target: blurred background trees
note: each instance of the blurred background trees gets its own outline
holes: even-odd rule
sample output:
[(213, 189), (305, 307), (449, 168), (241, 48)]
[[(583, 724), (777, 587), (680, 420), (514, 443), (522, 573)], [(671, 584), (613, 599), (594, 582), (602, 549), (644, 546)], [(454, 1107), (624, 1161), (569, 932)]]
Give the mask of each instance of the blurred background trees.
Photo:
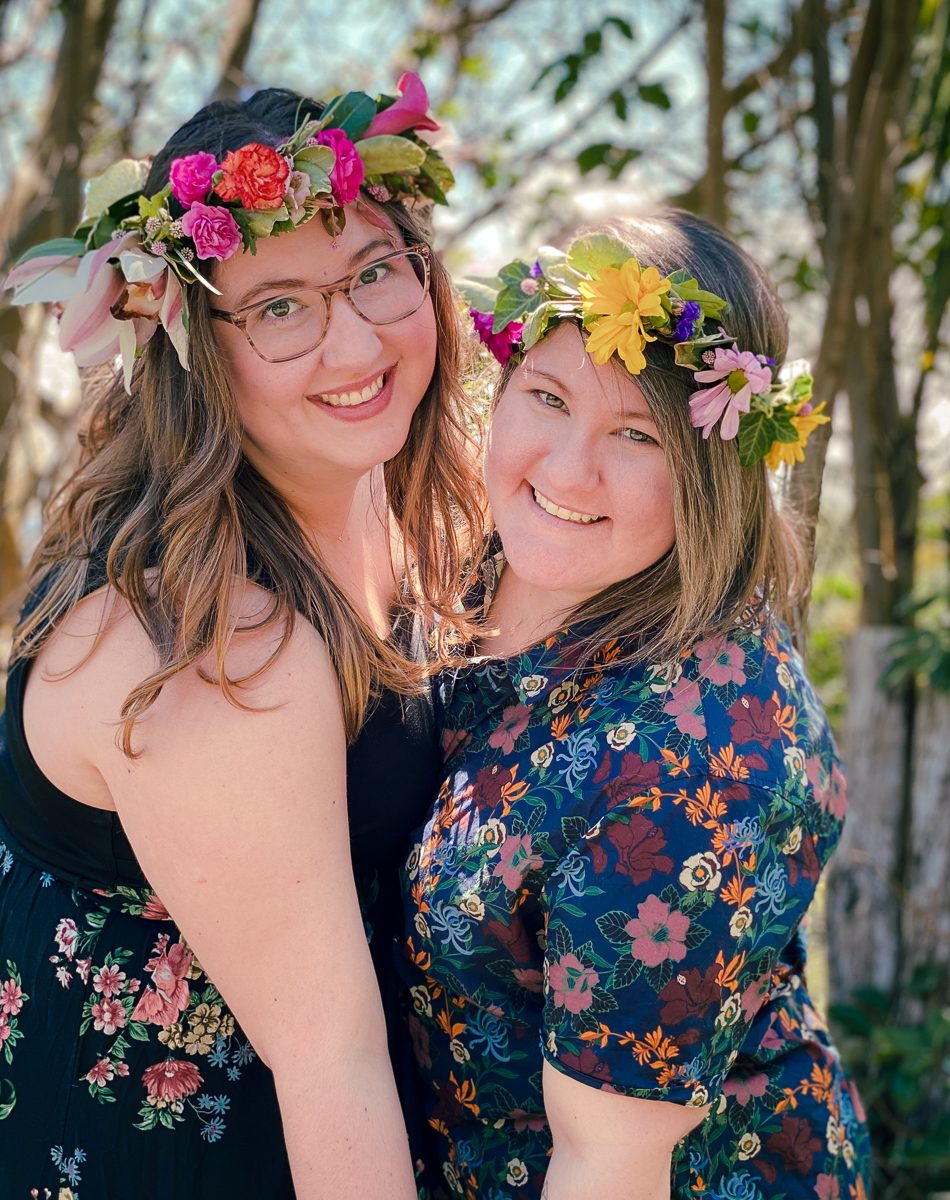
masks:
[[(871, 1111), (877, 1155), (877, 1196), (915, 1198), (950, 1189), (950, 1134), (946, 1064), (950, 1055), (950, 819), (950, 417), (946, 313), (950, 288), (950, 9), (947, 0), (630, 0), (412, 0), (386, 5), (360, 0), (0, 0), (0, 261), (8, 265), (27, 245), (76, 225), (82, 205), (81, 181), (123, 155), (145, 155), (206, 100), (276, 83), (318, 96), (351, 88), (390, 91), (401, 69), (419, 69), (444, 127), (443, 147), (460, 180), (450, 212), (437, 214), (437, 241), (453, 270), (487, 270), (540, 240), (555, 241), (581, 223), (663, 202), (689, 207), (724, 225), (770, 268), (791, 311), (793, 353), (812, 358), (819, 401), (835, 414), (832, 439), (814, 439), (807, 463), (777, 483), (817, 528), (817, 560), (808, 653), (849, 757), (852, 816), (826, 892), (826, 988)], [(74, 452), (80, 385), (42, 314), (0, 306), (0, 592), (10, 615), (45, 501)]]

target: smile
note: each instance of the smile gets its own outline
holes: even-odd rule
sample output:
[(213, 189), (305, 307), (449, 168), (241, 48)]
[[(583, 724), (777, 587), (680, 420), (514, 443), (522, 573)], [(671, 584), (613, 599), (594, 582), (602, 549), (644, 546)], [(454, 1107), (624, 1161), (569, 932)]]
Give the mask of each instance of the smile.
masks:
[(321, 393), (318, 398), (324, 403), (333, 407), (353, 407), (369, 402), (379, 394), (386, 382), (386, 372), (384, 372), (359, 389), (337, 393)]
[(535, 488), (532, 489), (535, 502), (546, 512), (562, 520), (580, 524), (594, 524), (607, 518), (578, 512), (564, 508), (546, 497)]

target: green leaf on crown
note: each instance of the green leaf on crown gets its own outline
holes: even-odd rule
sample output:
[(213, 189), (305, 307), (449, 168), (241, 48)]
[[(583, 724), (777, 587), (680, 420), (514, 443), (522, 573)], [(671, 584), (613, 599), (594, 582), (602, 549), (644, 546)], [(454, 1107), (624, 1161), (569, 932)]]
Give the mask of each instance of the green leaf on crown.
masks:
[(322, 193), (331, 191), (330, 174), (336, 162), (336, 155), (330, 146), (306, 146), (293, 156), (295, 169), (303, 171), (309, 177), (312, 191)]
[(16, 262), (16, 267), (35, 258), (47, 256), (69, 257), (82, 255), (86, 249), (85, 240), (77, 238), (56, 238), (35, 246), (24, 252)]
[(423, 193), (438, 204), (448, 204), (445, 193), (453, 187), (455, 183), (454, 175), (438, 151), (428, 146), (425, 159), (421, 167), (421, 172), (427, 182), (422, 184)]
[(567, 260), (569, 265), (583, 276), (592, 276), (607, 268), (618, 268), (633, 256), (631, 250), (617, 239), (605, 234), (594, 234), (581, 237), (572, 242), (567, 251)]
[[(286, 205), (282, 204), (279, 208), (264, 210), (251, 210), (240, 208), (231, 210), (242, 231), (249, 232), (253, 239), (269, 236), (278, 222), (289, 221), (290, 215)], [(252, 254), (255, 248), (251, 247)]]
[(456, 284), (457, 289), (470, 308), (473, 308), (482, 313), (492, 313), (495, 308), (498, 296), (497, 282), (474, 279), (463, 279)]
[(527, 351), (543, 337), (554, 314), (554, 308), (548, 304), (541, 304), (530, 313), (525, 322), (521, 337), (523, 350)]
[(117, 201), (138, 195), (144, 187), (148, 172), (148, 162), (127, 158), (114, 163), (102, 173), (94, 177), (86, 184), (82, 222), (89, 223), (111, 208)]
[(144, 218), (157, 217), (161, 209), (165, 207), (171, 192), (170, 184), (151, 197), (142, 195), (138, 197), (138, 215)]
[(675, 344), (674, 349), (676, 365), (687, 367), (694, 370), (708, 369), (708, 365), (703, 360), (702, 355), (707, 351), (732, 346), (736, 343), (732, 337), (713, 334), (685, 342)]
[(531, 269), (530, 265), (521, 260), (515, 260), (499, 270), (499, 278), (510, 287), (518, 288), (522, 280), (531, 277)]
[(363, 136), (377, 114), (377, 104), (367, 94), (360, 92), (351, 92), (337, 98), (328, 106), (320, 120), (318, 129), (341, 129), (353, 143)]
[(379, 135), (358, 141), (357, 149), (367, 176), (393, 174), (416, 173), (422, 166), (426, 159), (426, 150), (421, 146), (399, 135)]
[(492, 331), (499, 334), (510, 322), (522, 320), (528, 314), (545, 302), (543, 294), (539, 292), (531, 295), (524, 295), (518, 286), (513, 287), (509, 286), (504, 288), (499, 294), (495, 310)]
[(685, 302), (690, 301), (698, 302), (701, 306), (706, 317), (714, 319), (718, 318), (728, 306), (727, 301), (713, 293), (704, 290), (700, 288), (696, 279), (690, 276), (686, 270), (681, 269), (673, 272), (670, 276), (673, 291)]
[(738, 435), (738, 445), (740, 461), (743, 466), (747, 467), (764, 458), (771, 448), (774, 442), (794, 442), (798, 440), (798, 435), (787, 414), (754, 410), (741, 417)]

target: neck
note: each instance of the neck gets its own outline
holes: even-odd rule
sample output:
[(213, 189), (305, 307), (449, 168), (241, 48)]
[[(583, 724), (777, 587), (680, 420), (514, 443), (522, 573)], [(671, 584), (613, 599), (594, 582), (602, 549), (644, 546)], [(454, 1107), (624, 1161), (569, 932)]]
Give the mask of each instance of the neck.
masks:
[(480, 642), (479, 649), (486, 654), (505, 656), (530, 648), (564, 627), (570, 612), (588, 597), (570, 596), (534, 585), (519, 578), (507, 564), (503, 571), (487, 617), (488, 628), (498, 630), (497, 634), (484, 637)]

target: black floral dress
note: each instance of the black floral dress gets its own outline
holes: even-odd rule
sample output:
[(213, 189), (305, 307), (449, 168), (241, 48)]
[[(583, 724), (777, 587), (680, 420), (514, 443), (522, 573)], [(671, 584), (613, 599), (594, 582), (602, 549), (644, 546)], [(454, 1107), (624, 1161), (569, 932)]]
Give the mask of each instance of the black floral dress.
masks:
[[(0, 733), (0, 1195), (3, 1199), (128, 1200), (130, 1196), (291, 1200), (293, 1192), (273, 1080), (141, 871), (115, 814), (86, 807), (55, 789), (34, 763), (23, 734), (22, 701), (27, 671), (21, 663), (11, 671)], [(348, 755), (348, 793), (353, 861), (371, 948), (390, 1025), (390, 1045), (410, 1122), (414, 1112), (404, 1040), (396, 1037), (397, 978), (393, 969), (393, 944), (398, 925), (398, 863), (404, 858), (408, 832), (424, 816), (437, 784), (438, 757), (429, 699), (384, 695)]]
[(699, 641), (679, 662), (665, 666), (617, 666), (621, 646), (608, 641), (582, 666), (569, 630), (512, 659), (478, 661), (442, 679), (437, 710), (446, 754), (444, 783), (432, 816), (418, 834), (404, 873), (405, 933), (404, 974), (414, 1010), (409, 1019), (418, 1063), (426, 1082), (428, 1119), (441, 1144), (440, 1162), (428, 1179), (430, 1194), (477, 1200), (528, 1200), (541, 1194), (552, 1145), (540, 1088), (543, 1062), (588, 1085), (633, 1096), (710, 1107), (708, 1116), (674, 1151), (670, 1191), (674, 1200), (865, 1200), (868, 1143), (860, 1102), (805, 987), (802, 922), (821, 872), (838, 840), (846, 805), (843, 778), (827, 721), (782, 625), (750, 617), (727, 636)]

